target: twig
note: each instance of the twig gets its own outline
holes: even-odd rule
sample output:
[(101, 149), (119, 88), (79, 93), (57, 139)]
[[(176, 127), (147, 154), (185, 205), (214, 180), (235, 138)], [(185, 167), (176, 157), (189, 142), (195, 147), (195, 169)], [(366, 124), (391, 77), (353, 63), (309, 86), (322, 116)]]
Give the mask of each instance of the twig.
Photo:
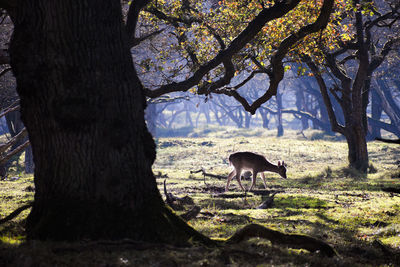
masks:
[(196, 173), (202, 172), (202, 173), (204, 177), (206, 176), (219, 179), (226, 179), (226, 177), (219, 175), (214, 175), (216, 174), (207, 173), (203, 168), (197, 171), (190, 171), (191, 174)]

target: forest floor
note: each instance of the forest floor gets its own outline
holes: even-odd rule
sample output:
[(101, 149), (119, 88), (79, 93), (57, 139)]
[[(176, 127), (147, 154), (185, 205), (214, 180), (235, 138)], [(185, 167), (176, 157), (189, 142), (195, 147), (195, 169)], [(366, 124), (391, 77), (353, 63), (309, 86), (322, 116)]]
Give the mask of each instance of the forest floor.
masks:
[[(153, 167), (160, 190), (164, 198), (164, 180), (168, 192), (179, 197), (189, 196), (194, 203), (183, 204), (177, 213), (181, 215), (195, 206), (201, 207), (200, 213), (188, 222), (193, 228), (214, 239), (224, 240), (251, 222), (288, 234), (301, 234), (310, 236), (326, 242), (336, 250), (339, 256), (327, 257), (318, 252), (312, 253), (303, 249), (290, 249), (265, 239), (255, 238), (237, 244), (211, 248), (196, 246), (189, 248), (180, 248), (169, 246), (142, 246), (126, 241), (118, 243), (102, 242), (58, 243), (24, 241), (24, 223), (29, 210), (24, 211), (16, 218), (0, 226), (0, 266), (264, 266), (400, 266), (400, 193), (400, 158), (400, 145), (377, 142), (368, 142), (370, 169), (368, 175), (363, 175), (347, 167), (347, 143), (336, 136), (326, 136), (316, 131), (306, 131), (302, 134), (287, 130), (284, 137), (276, 138), (274, 131), (225, 128), (217, 129), (204, 128), (195, 132), (191, 137), (157, 138), (157, 159)], [(238, 186), (236, 180), (232, 181), (229, 192), (224, 192), (226, 179), (204, 176), (200, 173), (190, 173), (202, 169), (207, 173), (226, 177), (231, 170), (227, 159), (230, 153), (239, 151), (253, 151), (264, 155), (274, 164), (283, 159), (287, 165), (287, 180), (274, 173), (266, 173), (268, 189), (265, 189), (260, 177), (257, 178), (256, 191), (244, 194)], [(0, 219), (33, 199), (34, 190), (33, 177), (24, 175), (16, 175), (0, 182)], [(276, 192), (272, 206), (266, 209), (256, 209), (269, 195)], [(243, 185), (248, 188), (250, 181), (244, 180)]]

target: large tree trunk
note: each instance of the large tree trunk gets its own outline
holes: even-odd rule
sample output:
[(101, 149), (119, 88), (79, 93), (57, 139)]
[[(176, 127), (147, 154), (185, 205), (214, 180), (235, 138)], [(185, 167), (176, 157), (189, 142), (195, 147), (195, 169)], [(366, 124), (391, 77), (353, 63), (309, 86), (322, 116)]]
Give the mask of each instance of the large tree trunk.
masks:
[(120, 0), (38, 0), (34, 1), (22, 1), (14, 18), (15, 30), (10, 49), (13, 70), (17, 80), (17, 89), (21, 99), (22, 119), (29, 132), (35, 163), (35, 197), (32, 210), (27, 220), (27, 238), (32, 239), (69, 240), (86, 239), (112, 239), (129, 238), (141, 241), (177, 243), (182, 244), (194, 236), (203, 239), (200, 235), (180, 220), (164, 205), (151, 169), (155, 156), (155, 144), (145, 125), (144, 116), (145, 101), (139, 80), (134, 69), (122, 24)]
[(358, 170), (366, 174), (368, 167), (368, 162), (369, 164), (367, 145), (365, 133), (359, 126), (353, 126), (352, 130), (346, 131), (345, 136), (348, 146), (348, 154), (349, 166)]

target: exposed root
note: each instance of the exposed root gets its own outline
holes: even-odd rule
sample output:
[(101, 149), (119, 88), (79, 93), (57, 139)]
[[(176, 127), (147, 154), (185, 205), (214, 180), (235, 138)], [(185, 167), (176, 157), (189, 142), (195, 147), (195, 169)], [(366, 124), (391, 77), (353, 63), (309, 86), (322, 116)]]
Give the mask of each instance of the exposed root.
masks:
[(274, 244), (285, 245), (288, 247), (298, 249), (305, 249), (311, 252), (319, 251), (323, 254), (330, 257), (338, 255), (336, 251), (328, 244), (322, 241), (309, 236), (293, 234), (285, 234), (278, 231), (272, 230), (257, 224), (249, 224), (237, 232), (231, 237), (227, 241), (228, 244), (234, 244), (255, 237), (264, 238), (270, 240)]
[(0, 225), (6, 222), (11, 220), (17, 216), (23, 211), (29, 208), (31, 208), (33, 203), (32, 202), (18, 208), (9, 215), (6, 217), (2, 219), (0, 219)]

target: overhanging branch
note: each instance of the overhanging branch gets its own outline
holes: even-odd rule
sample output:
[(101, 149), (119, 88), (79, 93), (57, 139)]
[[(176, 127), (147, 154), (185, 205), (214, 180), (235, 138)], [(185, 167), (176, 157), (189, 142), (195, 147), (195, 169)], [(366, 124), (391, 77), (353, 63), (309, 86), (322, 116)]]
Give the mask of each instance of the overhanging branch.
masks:
[(242, 104), (246, 111), (250, 112), (251, 114), (255, 114), (256, 110), (264, 103), (268, 101), (272, 96), (276, 95), (279, 83), (283, 79), (284, 75), (284, 70), (282, 61), (287, 54), (290, 49), (299, 41), (308, 35), (319, 31), (325, 28), (329, 20), (330, 15), (332, 11), (334, 0), (325, 0), (321, 9), (320, 14), (315, 22), (311, 24), (305, 26), (296, 32), (290, 35), (282, 41), (277, 50), (273, 55), (271, 59), (270, 71), (266, 72), (268, 73), (270, 82), (269, 87), (264, 94), (250, 105), (246, 99), (241, 96), (235, 91), (229, 93), (228, 95), (232, 96), (238, 101)]
[[(145, 94), (150, 97), (156, 97), (166, 93), (181, 91), (186, 91), (198, 84), (207, 73), (222, 63), (227, 62), (227, 60), (231, 60), (232, 56), (241, 50), (247, 43), (253, 39), (264, 26), (268, 22), (283, 16), (296, 7), (301, 0), (293, 0), (291, 1), (284, 1), (275, 3), (272, 7), (266, 8), (261, 11), (247, 26), (231, 43), (227, 48), (220, 51), (213, 59), (202, 65), (194, 72), (192, 76), (185, 80), (180, 82), (176, 82), (164, 85), (154, 90), (152, 90), (145, 88)], [(333, 2), (333, 0), (326, 0), (326, 2)]]

